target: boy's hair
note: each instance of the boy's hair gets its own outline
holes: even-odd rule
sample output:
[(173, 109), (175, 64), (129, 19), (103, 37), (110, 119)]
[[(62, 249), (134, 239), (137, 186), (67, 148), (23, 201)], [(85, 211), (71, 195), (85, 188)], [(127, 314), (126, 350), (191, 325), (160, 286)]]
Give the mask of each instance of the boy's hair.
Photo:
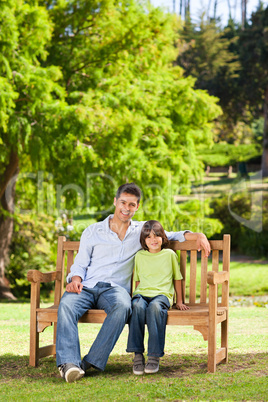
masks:
[(158, 221), (154, 220), (150, 220), (150, 221), (145, 222), (142, 228), (140, 238), (140, 242), (143, 249), (148, 251), (148, 248), (146, 244), (145, 240), (150, 234), (152, 230), (157, 236), (163, 237), (162, 238), (162, 242), (161, 249), (166, 248), (168, 247), (169, 243), (169, 241), (162, 226)]
[(116, 195), (116, 199), (118, 199), (121, 195), (123, 193), (131, 194), (136, 196), (139, 204), (141, 197), (141, 191), (139, 187), (134, 183), (133, 182), (131, 183), (126, 183), (120, 186), (117, 191)]

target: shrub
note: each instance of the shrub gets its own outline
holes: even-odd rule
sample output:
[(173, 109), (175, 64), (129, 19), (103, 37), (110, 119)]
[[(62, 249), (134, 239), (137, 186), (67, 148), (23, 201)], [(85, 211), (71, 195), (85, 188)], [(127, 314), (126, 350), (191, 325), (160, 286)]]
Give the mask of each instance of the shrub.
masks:
[(268, 242), (268, 195), (263, 195), (262, 216), (262, 229), (260, 233), (245, 226), (237, 220), (231, 215), (230, 210), (232, 211), (242, 218), (250, 220), (252, 211), (251, 201), (251, 197), (250, 193), (240, 193), (235, 195), (230, 199), (226, 196), (211, 201), (210, 205), (214, 211), (211, 217), (214, 218), (219, 219), (223, 225), (219, 238), (224, 233), (229, 233), (232, 237), (232, 249), (245, 254), (258, 257), (268, 257), (268, 250), (267, 246)]

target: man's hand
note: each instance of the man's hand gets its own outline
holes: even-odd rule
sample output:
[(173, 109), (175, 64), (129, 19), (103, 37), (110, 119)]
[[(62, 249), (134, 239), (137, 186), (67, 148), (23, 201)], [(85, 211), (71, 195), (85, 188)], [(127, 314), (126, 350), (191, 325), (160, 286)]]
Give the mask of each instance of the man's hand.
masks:
[(205, 256), (208, 257), (211, 251), (211, 248), (207, 238), (203, 233), (199, 233), (197, 234), (198, 236), (196, 241), (197, 243), (197, 248), (199, 252), (202, 249), (204, 249), (205, 253)]
[(207, 238), (203, 233), (191, 233), (187, 232), (184, 236), (186, 240), (196, 240), (197, 249), (199, 252), (202, 248), (204, 250), (206, 258), (207, 257), (208, 257), (211, 251), (211, 248)]
[(68, 283), (66, 287), (66, 291), (71, 293), (75, 293), (80, 294), (82, 290), (83, 286), (83, 284), (81, 282), (81, 278), (77, 276), (73, 276), (75, 277), (72, 277), (72, 282)]

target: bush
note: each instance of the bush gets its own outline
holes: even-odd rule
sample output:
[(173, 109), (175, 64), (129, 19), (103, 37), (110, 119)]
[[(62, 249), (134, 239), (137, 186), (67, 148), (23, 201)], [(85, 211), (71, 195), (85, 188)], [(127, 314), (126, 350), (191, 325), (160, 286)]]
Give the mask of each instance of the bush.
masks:
[(268, 242), (268, 195), (263, 195), (262, 216), (262, 228), (261, 232), (255, 231), (243, 225), (231, 215), (230, 210), (232, 211), (242, 218), (250, 220), (252, 211), (251, 201), (251, 197), (250, 193), (242, 193), (234, 195), (231, 199), (227, 196), (218, 199), (214, 199), (210, 204), (214, 212), (210, 217), (218, 219), (223, 223), (223, 228), (218, 238), (222, 237), (222, 233), (229, 233), (232, 237), (232, 249), (234, 249), (238, 252), (257, 257), (268, 257), (268, 250), (267, 246)]
[[(23, 297), (28, 298), (30, 295), (30, 285), (27, 279), (27, 272), (31, 269), (36, 269), (42, 272), (54, 271), (56, 264), (56, 257), (57, 241), (55, 233), (54, 219), (47, 216), (20, 215), (16, 217), (14, 228), (14, 232), (10, 249), (10, 260), (6, 272), (6, 276), (10, 283), (10, 287), (15, 297)], [(42, 284), (41, 291), (43, 296), (47, 298), (52, 289), (52, 283)]]

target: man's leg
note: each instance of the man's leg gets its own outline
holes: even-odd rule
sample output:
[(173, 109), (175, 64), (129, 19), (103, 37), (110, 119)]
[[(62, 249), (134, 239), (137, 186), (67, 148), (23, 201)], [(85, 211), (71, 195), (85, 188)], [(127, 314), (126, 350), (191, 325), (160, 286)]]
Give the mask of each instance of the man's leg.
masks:
[(144, 353), (144, 338), (146, 318), (146, 309), (148, 306), (148, 302), (140, 295), (135, 295), (132, 301), (132, 314), (130, 318), (129, 325), (129, 333), (127, 347), (127, 352), (133, 352), (141, 354)]
[(109, 356), (127, 321), (131, 313), (131, 298), (127, 291), (119, 286), (113, 287), (109, 284), (100, 282), (96, 285), (99, 290), (99, 295), (96, 308), (105, 310), (107, 316), (88, 354), (83, 358), (86, 362), (99, 369), (104, 370)]
[(94, 295), (87, 289), (83, 288), (81, 294), (65, 292), (61, 299), (58, 311), (57, 333), (56, 344), (56, 358), (57, 366), (67, 363), (71, 363), (79, 367), (81, 362), (80, 346), (78, 334), (78, 329), (77, 325), (80, 318), (88, 309), (94, 307)]
[(162, 357), (164, 354), (165, 337), (166, 329), (167, 316), (167, 312), (170, 306), (169, 302), (166, 296), (160, 295), (153, 298), (146, 310), (146, 321), (148, 329), (149, 334), (148, 343), (148, 356)]

